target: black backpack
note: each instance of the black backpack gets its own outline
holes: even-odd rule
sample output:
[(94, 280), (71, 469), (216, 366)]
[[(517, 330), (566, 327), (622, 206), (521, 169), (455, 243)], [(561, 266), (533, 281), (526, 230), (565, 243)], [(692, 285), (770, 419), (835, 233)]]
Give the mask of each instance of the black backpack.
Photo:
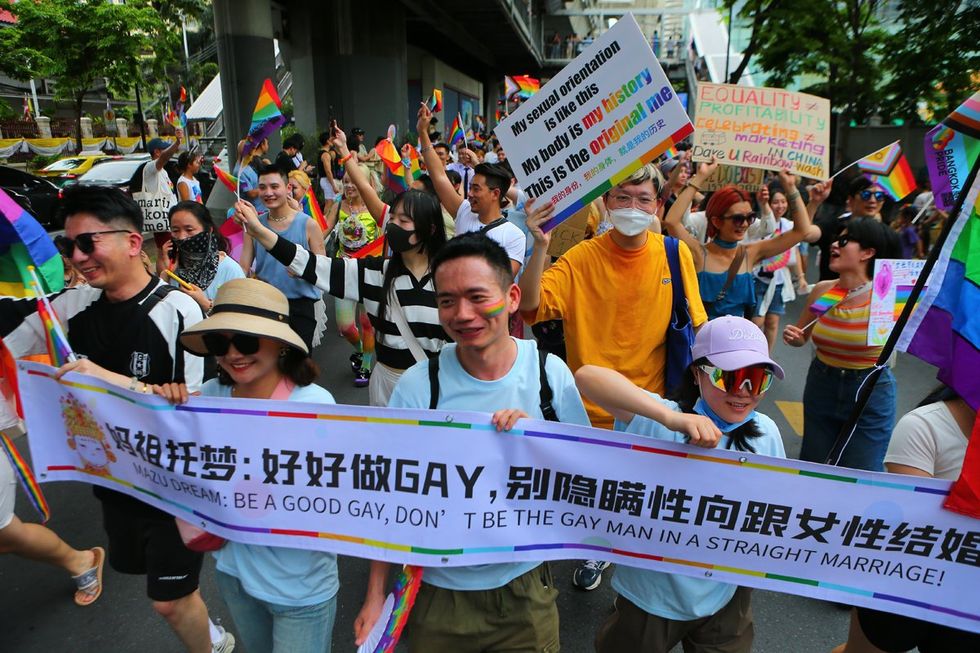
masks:
[[(546, 360), (549, 353), (537, 348), (539, 364), (539, 381), (540, 385), (539, 398), (539, 406), (545, 420), (556, 422), (560, 421), (552, 403), (553, 393), (546, 372)], [(428, 370), (430, 389), (430, 409), (437, 409), (440, 396), (439, 369), (440, 355), (436, 356), (428, 360)]]

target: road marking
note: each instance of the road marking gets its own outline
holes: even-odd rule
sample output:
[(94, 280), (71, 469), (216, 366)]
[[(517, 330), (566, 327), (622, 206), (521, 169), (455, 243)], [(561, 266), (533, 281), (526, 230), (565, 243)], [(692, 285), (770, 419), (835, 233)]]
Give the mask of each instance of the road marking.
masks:
[(803, 406), (802, 402), (794, 401), (782, 401), (778, 400), (774, 402), (782, 412), (784, 417), (793, 429), (798, 437), (802, 437), (804, 421), (803, 412)]

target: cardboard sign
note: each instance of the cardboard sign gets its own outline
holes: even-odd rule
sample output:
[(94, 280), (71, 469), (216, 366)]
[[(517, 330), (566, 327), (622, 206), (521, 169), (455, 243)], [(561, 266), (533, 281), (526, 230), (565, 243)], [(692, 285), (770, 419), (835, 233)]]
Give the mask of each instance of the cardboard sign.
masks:
[(712, 155), (725, 164), (772, 170), (784, 169), (808, 178), (826, 180), (829, 174), (830, 102), (825, 98), (779, 89), (700, 82), (698, 86), (695, 116), (695, 132), (692, 156), (693, 161), (710, 161)]
[(727, 165), (720, 165), (713, 175), (707, 180), (702, 190), (706, 192), (714, 191), (730, 184), (734, 184), (748, 192), (753, 193), (763, 188), (765, 171), (757, 168), (739, 167)]

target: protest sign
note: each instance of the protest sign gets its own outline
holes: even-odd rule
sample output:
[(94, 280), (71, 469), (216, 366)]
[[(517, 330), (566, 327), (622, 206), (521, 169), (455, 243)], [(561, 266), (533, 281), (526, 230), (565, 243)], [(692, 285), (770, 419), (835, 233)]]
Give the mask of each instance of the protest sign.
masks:
[(728, 165), (719, 165), (715, 172), (706, 181), (701, 191), (711, 192), (730, 184), (735, 184), (747, 192), (753, 193), (761, 189), (764, 184), (764, 170), (758, 168), (740, 167)]
[(587, 230), (591, 208), (591, 204), (584, 207), (565, 220), (552, 231), (548, 252), (549, 256), (558, 257), (564, 254), (570, 248), (584, 239)]
[(925, 264), (925, 260), (903, 259), (879, 259), (875, 261), (874, 284), (871, 300), (867, 339), (868, 346), (880, 346), (884, 345), (910, 297), (911, 292)]
[(627, 14), (501, 123), (494, 129), (521, 186), (529, 196), (555, 203), (555, 215), (542, 227), (548, 231), (691, 133), (693, 128), (673, 89), (633, 17)]
[(830, 103), (826, 98), (780, 89), (699, 82), (695, 112), (695, 131), (692, 155), (693, 161), (709, 161), (713, 155), (722, 164), (773, 170), (785, 169), (805, 177), (823, 180), (829, 176)]
[(946, 481), (851, 470), (728, 450), (708, 450), (632, 435), (544, 421), (522, 420), (511, 432), (497, 433), (488, 414), (193, 397), (189, 403), (175, 408), (158, 397), (131, 392), (73, 372), (55, 381), (52, 367), (21, 361), (19, 375), (34, 464), (39, 481), (79, 480), (124, 492), (229, 540), (257, 544), (321, 550), (393, 562), (441, 566), (592, 557), (628, 565), (882, 609), (980, 632), (980, 606), (973, 598), (980, 579), (980, 526), (976, 520), (940, 508), (951, 484)]

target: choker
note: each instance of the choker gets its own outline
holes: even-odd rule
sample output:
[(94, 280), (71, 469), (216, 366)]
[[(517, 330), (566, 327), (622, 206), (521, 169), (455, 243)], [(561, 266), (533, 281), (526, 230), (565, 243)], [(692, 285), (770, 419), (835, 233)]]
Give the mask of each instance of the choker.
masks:
[(739, 245), (738, 241), (729, 241), (721, 239), (716, 237), (711, 242), (724, 249), (734, 249)]
[(271, 212), (267, 215), (268, 222), (279, 223), (286, 221), (290, 217), (288, 216), (276, 217), (272, 216)]

